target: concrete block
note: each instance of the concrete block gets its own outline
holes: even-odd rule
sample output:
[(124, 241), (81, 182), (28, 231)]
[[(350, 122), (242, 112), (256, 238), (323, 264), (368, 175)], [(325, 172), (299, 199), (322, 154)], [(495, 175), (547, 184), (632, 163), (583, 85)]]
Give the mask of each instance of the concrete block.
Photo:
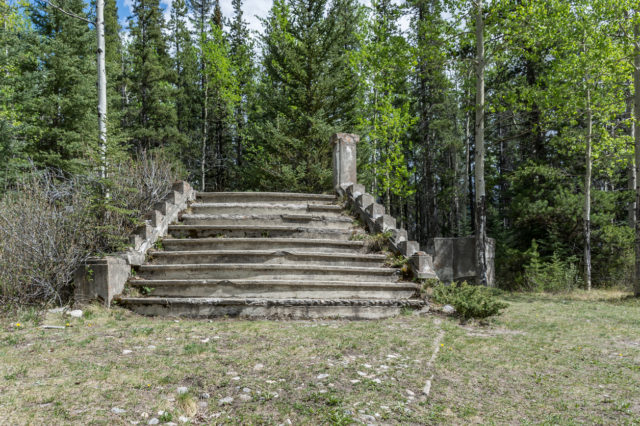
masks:
[(398, 245), (399, 250), (400, 250), (402, 255), (409, 258), (410, 257), (415, 253), (419, 251), (419, 246), (418, 242), (414, 241), (401, 241)]
[(365, 193), (365, 189), (364, 185), (355, 183), (348, 187), (346, 191), (350, 199), (355, 200), (360, 194), (364, 194)]
[(331, 143), (333, 146), (333, 177), (334, 189), (338, 194), (343, 194), (349, 185), (357, 183), (356, 145), (359, 141), (359, 135), (343, 133), (337, 133), (331, 136)]
[(403, 229), (391, 229), (391, 239), (394, 244), (397, 245), (402, 241), (406, 241), (408, 237), (407, 235), (407, 231)]
[(179, 192), (175, 191), (171, 191), (165, 199), (168, 202), (173, 204), (178, 205), (182, 204), (186, 199), (187, 197)]
[(385, 207), (377, 203), (373, 203), (366, 207), (365, 211), (370, 218), (374, 221), (379, 217), (385, 214)]
[(141, 237), (142, 240), (149, 240), (151, 237), (153, 233), (153, 228), (150, 224), (146, 223), (137, 228), (135, 234)]
[(390, 215), (384, 214), (377, 217), (375, 221), (375, 227), (378, 232), (383, 232), (397, 228), (396, 227), (396, 219)]
[(115, 256), (101, 257), (103, 258), (93, 257), (88, 259), (87, 262), (76, 271), (74, 279), (74, 297), (76, 302), (81, 303), (85, 303), (96, 299), (100, 300), (108, 307), (115, 296), (121, 294), (130, 275), (131, 267), (125, 259)]
[(411, 256), (410, 261), (410, 265), (413, 273), (416, 278), (422, 279), (426, 279), (437, 278), (432, 266), (432, 257), (424, 252), (422, 251), (418, 251)]
[(366, 208), (375, 202), (374, 198), (371, 194), (363, 193), (356, 197), (356, 204), (361, 211), (366, 211)]
[(190, 185), (185, 181), (176, 181), (172, 186), (172, 190), (182, 194), (188, 194), (191, 189)]
[(153, 210), (150, 214), (151, 226), (155, 228), (162, 225), (163, 223), (164, 216), (161, 212), (157, 210)]
[(143, 239), (142, 238), (140, 235), (134, 234), (130, 236), (129, 240), (129, 244), (132, 245), (135, 250), (139, 249), (142, 244)]
[(161, 201), (154, 204), (154, 210), (157, 210), (166, 216), (170, 212), (173, 205), (165, 201)]

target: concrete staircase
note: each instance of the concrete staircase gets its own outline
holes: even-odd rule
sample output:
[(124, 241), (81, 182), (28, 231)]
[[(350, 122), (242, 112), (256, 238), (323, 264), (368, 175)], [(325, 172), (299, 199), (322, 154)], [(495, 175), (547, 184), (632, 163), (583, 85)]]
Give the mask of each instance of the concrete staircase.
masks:
[(425, 303), (417, 297), (418, 287), (415, 283), (399, 281), (399, 270), (385, 266), (386, 255), (366, 253), (365, 243), (353, 235), (365, 233), (343, 209), (334, 195), (281, 193), (198, 193), (196, 199), (180, 216), (179, 223), (170, 225), (167, 235), (156, 250), (151, 250), (146, 263), (138, 267), (136, 275), (129, 280), (128, 287), (138, 291), (140, 297), (122, 296), (120, 303), (143, 315), (157, 315), (203, 317), (235, 316), (248, 317), (324, 318), (374, 319), (397, 315), (404, 308), (420, 309)]

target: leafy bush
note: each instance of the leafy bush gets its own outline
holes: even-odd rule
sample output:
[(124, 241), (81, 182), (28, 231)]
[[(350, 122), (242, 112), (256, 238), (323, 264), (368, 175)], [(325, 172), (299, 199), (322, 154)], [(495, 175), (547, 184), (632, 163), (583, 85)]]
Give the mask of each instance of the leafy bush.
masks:
[(71, 281), (78, 266), (92, 254), (111, 252), (122, 248), (131, 233), (140, 222), (140, 216), (150, 210), (155, 203), (167, 195), (179, 172), (169, 161), (157, 155), (142, 154), (135, 160), (128, 160), (115, 165), (112, 179), (104, 180), (93, 174), (71, 177), (50, 171), (34, 171), (0, 198), (0, 306), (59, 304), (66, 302), (71, 295)]
[(436, 303), (452, 305), (463, 319), (478, 318), (485, 318), (497, 314), (508, 305), (499, 301), (488, 287), (470, 285), (466, 282), (447, 285), (441, 283), (435, 286), (433, 290), (432, 298)]
[(529, 255), (530, 255), (530, 262), (525, 268), (524, 280), (526, 288), (533, 291), (556, 292), (569, 291), (579, 287), (582, 282), (581, 276), (577, 267), (578, 261), (573, 257), (563, 260), (555, 251), (549, 262), (542, 262), (538, 253), (536, 240), (533, 240)]

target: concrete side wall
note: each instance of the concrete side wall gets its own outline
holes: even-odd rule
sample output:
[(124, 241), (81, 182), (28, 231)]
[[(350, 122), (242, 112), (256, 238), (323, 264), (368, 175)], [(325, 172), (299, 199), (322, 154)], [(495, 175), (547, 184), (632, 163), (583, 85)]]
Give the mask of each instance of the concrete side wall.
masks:
[(196, 191), (186, 182), (181, 181), (174, 184), (172, 190), (162, 202), (157, 203), (153, 211), (146, 215), (145, 224), (138, 229), (135, 234), (130, 237), (131, 246), (127, 251), (103, 257), (92, 257), (76, 271), (74, 279), (74, 297), (76, 302), (83, 303), (97, 299), (109, 306), (113, 298), (121, 293), (130, 275), (131, 266), (141, 265), (144, 261), (148, 250), (152, 247), (158, 239), (166, 235), (169, 225), (178, 219), (178, 214), (187, 207), (189, 202), (195, 200)]
[(400, 254), (410, 259), (409, 265), (414, 276), (421, 279), (436, 278), (436, 275), (431, 265), (432, 261), (431, 256), (420, 250), (419, 244), (415, 241), (408, 241), (406, 230), (396, 227), (396, 219), (385, 213), (385, 209), (382, 205), (375, 203), (373, 196), (365, 192), (364, 186), (356, 183), (349, 185), (346, 189), (347, 206), (358, 216), (370, 232), (390, 232), (389, 244), (391, 248), (395, 253)]
[[(475, 282), (475, 237), (462, 237), (460, 238), (434, 238), (432, 242), (433, 267), (439, 279), (444, 282), (459, 281), (466, 280), (470, 282)], [(489, 243), (486, 250), (487, 256), (488, 272), (488, 282), (489, 286), (495, 285), (495, 272), (494, 268), (495, 250), (495, 240), (489, 238)]]
[[(445, 282), (462, 280), (475, 281), (475, 237), (453, 238), (436, 238), (429, 242), (427, 250), (422, 251), (417, 241), (408, 241), (406, 230), (396, 227), (396, 219), (385, 213), (385, 207), (375, 202), (374, 197), (366, 192), (364, 186), (357, 183), (356, 171), (356, 143), (360, 138), (356, 135), (339, 133), (332, 136), (331, 140), (334, 146), (333, 160), (334, 186), (338, 195), (346, 195), (346, 203), (362, 221), (370, 232), (391, 232), (389, 242), (393, 251), (411, 259), (410, 265), (415, 278), (437, 278)], [(495, 241), (491, 238), (487, 248), (488, 284), (493, 287), (495, 281), (494, 274)]]

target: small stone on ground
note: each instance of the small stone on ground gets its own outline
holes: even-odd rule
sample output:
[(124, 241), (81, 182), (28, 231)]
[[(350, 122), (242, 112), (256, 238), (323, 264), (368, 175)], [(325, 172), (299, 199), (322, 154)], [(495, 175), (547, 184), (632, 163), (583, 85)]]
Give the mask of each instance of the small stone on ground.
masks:
[(223, 398), (218, 401), (219, 405), (225, 405), (233, 403), (234, 399), (235, 398), (228, 396), (230, 397), (227, 397)]

